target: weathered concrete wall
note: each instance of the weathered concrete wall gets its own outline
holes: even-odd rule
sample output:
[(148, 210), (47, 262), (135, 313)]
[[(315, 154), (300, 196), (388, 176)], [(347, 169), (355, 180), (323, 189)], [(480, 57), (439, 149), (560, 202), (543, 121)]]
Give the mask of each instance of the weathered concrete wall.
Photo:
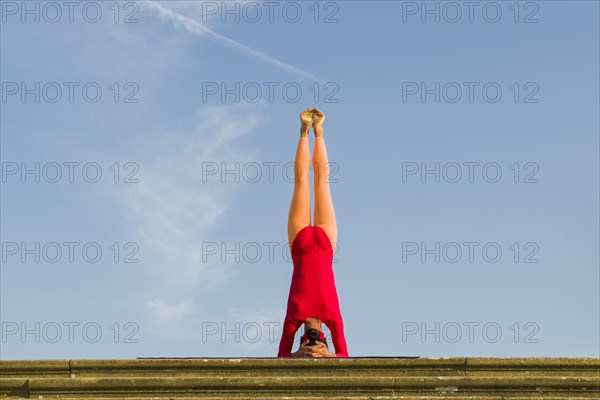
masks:
[(31, 398), (142, 399), (155, 398), (184, 399), (201, 398), (205, 399), (294, 398), (410, 399), (449, 398), (460, 400), (473, 399), (600, 399), (600, 358), (331, 358), (309, 359), (245, 358), (209, 358), (101, 359), (0, 361), (0, 399)]

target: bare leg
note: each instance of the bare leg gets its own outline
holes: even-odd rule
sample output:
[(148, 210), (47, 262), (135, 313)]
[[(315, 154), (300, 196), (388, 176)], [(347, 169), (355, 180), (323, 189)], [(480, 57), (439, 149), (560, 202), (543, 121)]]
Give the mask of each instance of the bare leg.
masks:
[(316, 107), (313, 111), (313, 129), (315, 136), (315, 140), (312, 161), (314, 173), (314, 193), (315, 197), (314, 214), (314, 225), (322, 228), (330, 239), (334, 252), (336, 247), (337, 237), (337, 225), (329, 184), (329, 171), (328, 158), (325, 143), (323, 136), (323, 129), (322, 125), (325, 117)]
[(291, 252), (291, 246), (297, 234), (301, 229), (310, 224), (310, 187), (309, 178), (310, 154), (308, 140), (308, 133), (312, 118), (312, 109), (310, 108), (301, 113), (300, 117), (301, 121), (300, 136), (297, 146), (294, 168), (294, 189), (288, 217), (288, 240)]

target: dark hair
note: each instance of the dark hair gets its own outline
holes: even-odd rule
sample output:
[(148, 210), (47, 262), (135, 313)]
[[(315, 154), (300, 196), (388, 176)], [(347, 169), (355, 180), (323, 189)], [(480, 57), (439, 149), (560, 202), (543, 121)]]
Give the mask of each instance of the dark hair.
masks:
[[(327, 349), (329, 349), (328, 344), (327, 338), (325, 335), (322, 340), (318, 340), (325, 344), (325, 347), (326, 345)], [(305, 334), (309, 333), (305, 330), (304, 333)]]
[[(317, 320), (320, 325), (323, 323), (321, 319), (315, 316), (310, 316), (306, 319), (313, 319)], [(329, 350), (327, 339), (328, 338), (324, 337), (323, 340), (319, 340), (324, 343)], [(306, 334), (308, 333), (305, 328), (304, 333)], [(306, 320), (305, 319), (304, 324), (306, 324)], [(305, 327), (306, 329), (306, 325), (304, 325)]]

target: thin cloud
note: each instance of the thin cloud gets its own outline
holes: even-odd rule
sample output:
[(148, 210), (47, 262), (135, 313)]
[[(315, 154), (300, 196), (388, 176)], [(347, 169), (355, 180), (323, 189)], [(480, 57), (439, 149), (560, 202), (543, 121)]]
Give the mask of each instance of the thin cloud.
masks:
[(212, 37), (224, 44), (237, 49), (250, 56), (270, 64), (285, 71), (293, 73), (308, 79), (324, 83), (324, 80), (308, 72), (301, 69), (280, 61), (268, 55), (225, 36), (219, 34), (195, 20), (167, 8), (155, 1), (146, 0), (143, 4), (145, 4), (151, 9), (157, 12), (163, 19), (169, 19), (182, 26), (189, 32), (196, 35), (207, 35)]
[(146, 303), (155, 322), (160, 325), (168, 321), (168, 327), (176, 327), (191, 315), (197, 313), (196, 305), (201, 303), (199, 297), (208, 296), (216, 291), (235, 274), (234, 266), (217, 260), (203, 261), (203, 242), (215, 240), (213, 232), (231, 204), (233, 188), (215, 179), (202, 183), (202, 164), (210, 160), (243, 162), (252, 155), (251, 149), (235, 146), (236, 139), (252, 133), (258, 122), (257, 117), (251, 112), (246, 113), (233, 106), (199, 107), (197, 117), (199, 122), (189, 131), (166, 131), (145, 137), (144, 144), (152, 158), (144, 161), (144, 177), (130, 191), (127, 200), (139, 237), (139, 246), (144, 249), (143, 272), (154, 276), (151, 296)]

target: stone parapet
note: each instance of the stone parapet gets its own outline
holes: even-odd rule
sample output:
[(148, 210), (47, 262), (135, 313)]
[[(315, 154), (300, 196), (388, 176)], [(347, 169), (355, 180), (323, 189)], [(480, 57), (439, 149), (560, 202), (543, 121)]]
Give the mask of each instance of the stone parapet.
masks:
[(268, 358), (158, 358), (112, 359), (34, 360), (0, 360), (0, 399), (36, 398), (135, 399), (166, 398), (173, 399), (241, 399), (256, 398), (265, 399), (302, 398), (341, 399), (431, 399), (450, 398), (459, 400), (492, 399), (600, 399), (600, 358), (412, 358), (390, 357), (351, 357), (347, 358), (288, 359)]

